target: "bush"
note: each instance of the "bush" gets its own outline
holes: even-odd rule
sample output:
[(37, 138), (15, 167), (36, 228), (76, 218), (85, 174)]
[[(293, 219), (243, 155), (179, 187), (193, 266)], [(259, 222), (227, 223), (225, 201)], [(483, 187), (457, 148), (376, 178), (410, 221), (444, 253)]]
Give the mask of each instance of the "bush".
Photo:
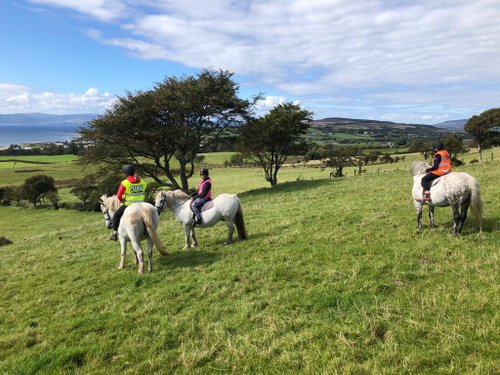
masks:
[(24, 183), (21, 188), (22, 196), (35, 206), (37, 209), (37, 204), (41, 204), (41, 199), (47, 196), (48, 193), (57, 193), (57, 190), (55, 186), (55, 181), (53, 177), (45, 175), (38, 175), (26, 179)]

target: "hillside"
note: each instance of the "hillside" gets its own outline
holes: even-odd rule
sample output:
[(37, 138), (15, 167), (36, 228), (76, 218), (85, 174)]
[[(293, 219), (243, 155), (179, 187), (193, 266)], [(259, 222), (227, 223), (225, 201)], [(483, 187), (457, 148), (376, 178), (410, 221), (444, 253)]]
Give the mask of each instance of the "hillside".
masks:
[(457, 132), (464, 132), (464, 127), (465, 123), (469, 120), (465, 119), (460, 119), (462, 120), (455, 120), (447, 121), (436, 124), (434, 124), (435, 127), (442, 128), (450, 130)]
[(438, 139), (442, 137), (448, 130), (443, 129), (430, 125), (398, 123), (387, 121), (381, 121), (365, 119), (356, 119), (331, 117), (313, 121), (311, 131), (309, 135), (310, 140), (319, 143), (327, 143), (356, 144), (365, 146), (395, 144), (405, 145), (413, 138), (417, 137)]

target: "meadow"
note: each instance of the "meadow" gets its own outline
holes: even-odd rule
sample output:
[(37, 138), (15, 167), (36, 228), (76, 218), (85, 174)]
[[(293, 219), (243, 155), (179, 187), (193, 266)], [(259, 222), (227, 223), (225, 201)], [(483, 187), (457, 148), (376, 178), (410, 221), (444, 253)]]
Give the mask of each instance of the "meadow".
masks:
[[(223, 223), (197, 232), (200, 247), (183, 251), (183, 231), (170, 212), (162, 212), (158, 233), (171, 254), (164, 259), (154, 252), (154, 273), (138, 276), (129, 245), (127, 269), (118, 271), (119, 245), (110, 241), (100, 213), (63, 210), (0, 207), (0, 233), (14, 242), (0, 249), (0, 374), (99, 374), (176, 373), (193, 374), (222, 373), (251, 374), (301, 373), (312, 374), (500, 374), (500, 304), (499, 275), (500, 211), (500, 149), (495, 149), (493, 161), (485, 154), (486, 164), (469, 164), (475, 154), (464, 155), (466, 165), (456, 169), (474, 175), (480, 182), (487, 215), (480, 234), (469, 217), (461, 237), (452, 237), (449, 233), (452, 223), (449, 208), (436, 209), (437, 228), (416, 231), (416, 215), (411, 196), (412, 179), (408, 169), (415, 154), (396, 164), (367, 166), (367, 173), (354, 177), (353, 168), (346, 169), (347, 178), (329, 179), (329, 171), (297, 165), (280, 170), (277, 186), (271, 189), (258, 168), (222, 168), (228, 154), (207, 154), (206, 163), (222, 167), (211, 169), (215, 194), (223, 192), (237, 193), (242, 201), (249, 239), (224, 246), (227, 230)], [(54, 172), (64, 180), (82, 173), (73, 161), (36, 166)], [(6, 168), (1, 169), (0, 185), (12, 182), (12, 176), (28, 176), (32, 172), (16, 173)]]

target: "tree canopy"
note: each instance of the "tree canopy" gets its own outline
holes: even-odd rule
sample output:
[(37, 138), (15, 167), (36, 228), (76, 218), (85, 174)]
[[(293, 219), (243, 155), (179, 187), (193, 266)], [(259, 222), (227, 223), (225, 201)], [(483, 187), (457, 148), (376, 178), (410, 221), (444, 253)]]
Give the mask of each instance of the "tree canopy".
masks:
[(124, 164), (133, 163), (141, 175), (150, 177), (160, 184), (188, 190), (188, 180), (194, 173), (196, 156), (223, 137), (226, 130), (241, 125), (251, 116), (253, 105), (259, 96), (250, 101), (238, 98), (239, 87), (232, 79), (232, 72), (205, 70), (196, 76), (182, 77), (168, 77), (148, 91), (138, 91), (119, 98), (116, 104), (103, 115), (90, 122), (89, 127), (80, 131), (81, 140), (90, 142), (92, 146), (85, 151), (81, 159), (85, 164), (99, 164), (109, 171), (114, 165), (114, 172)]
[(500, 134), (491, 131), (492, 128), (500, 126), (500, 108), (494, 108), (483, 112), (478, 116), (476, 115), (469, 119), (464, 126), (464, 130), (476, 138), (480, 160), (482, 161), (482, 149), (488, 148), (495, 145), (500, 144)]
[(240, 128), (239, 146), (244, 156), (254, 161), (264, 169), (266, 180), (274, 187), (277, 183), (277, 175), (279, 170), (288, 157), (296, 152), (301, 136), (306, 133), (312, 120), (312, 112), (301, 109), (300, 106), (290, 103), (285, 103), (277, 106), (272, 109), (263, 117), (248, 122)]

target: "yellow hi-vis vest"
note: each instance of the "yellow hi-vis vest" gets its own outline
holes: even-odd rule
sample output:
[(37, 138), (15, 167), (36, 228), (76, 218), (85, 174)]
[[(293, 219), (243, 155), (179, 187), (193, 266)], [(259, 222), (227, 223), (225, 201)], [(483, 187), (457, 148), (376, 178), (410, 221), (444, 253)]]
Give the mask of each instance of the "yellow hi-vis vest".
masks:
[(145, 193), (147, 184), (144, 180), (140, 180), (140, 182), (136, 183), (132, 183), (126, 179), (121, 183), (125, 187), (124, 200), (124, 206), (128, 206), (134, 203), (144, 202), (145, 198)]

